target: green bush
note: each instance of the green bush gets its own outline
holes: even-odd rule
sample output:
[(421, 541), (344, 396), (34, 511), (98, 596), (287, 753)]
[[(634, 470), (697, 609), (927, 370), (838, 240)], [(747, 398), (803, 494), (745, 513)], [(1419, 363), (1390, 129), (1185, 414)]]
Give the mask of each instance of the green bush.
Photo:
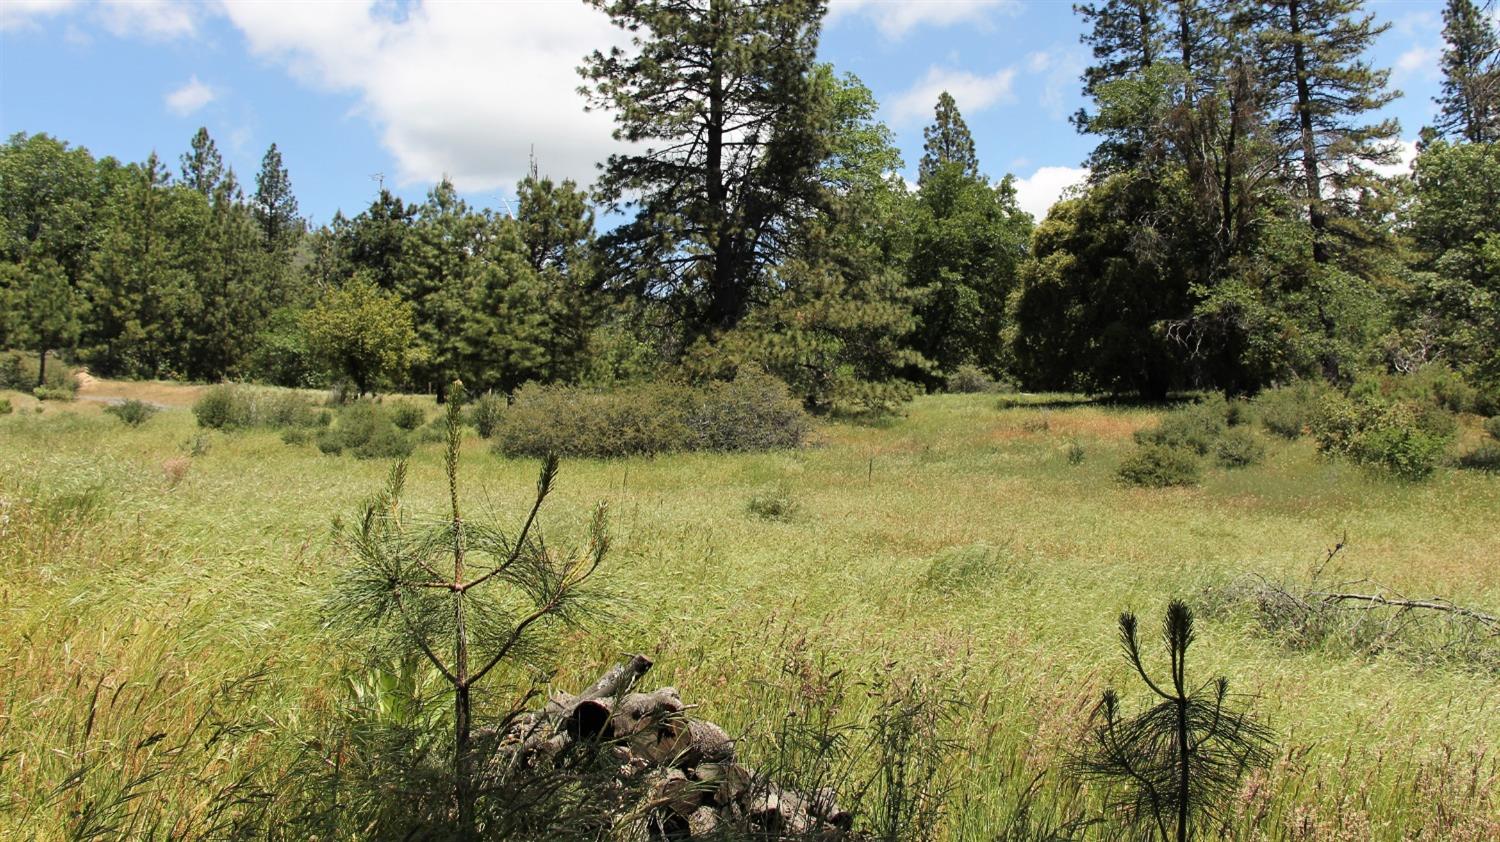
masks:
[(1172, 448), (1186, 448), (1201, 456), (1209, 453), (1218, 439), (1228, 427), (1229, 405), (1222, 395), (1214, 395), (1193, 406), (1167, 413), (1155, 427), (1139, 430), (1135, 434), (1136, 441), (1143, 445), (1157, 445)]
[(965, 364), (960, 366), (946, 378), (946, 389), (947, 393), (964, 394), (989, 393), (999, 391), (999, 384), (984, 371), (978, 367), (970, 364)]
[(1410, 373), (1373, 375), (1361, 378), (1351, 387), (1350, 394), (1357, 399), (1376, 401), (1404, 401), (1433, 406), (1455, 413), (1474, 412), (1480, 401), (1480, 392), (1460, 375), (1445, 366), (1430, 364)]
[(0, 416), (8, 415), (11, 414), (14, 410), (11, 400), (8, 398), (0, 398)]
[(316, 443), (321, 453), (337, 455), (347, 451), (359, 459), (398, 458), (410, 455), (414, 446), (411, 436), (394, 424), (390, 414), (374, 403), (363, 401), (348, 405), (340, 411), (331, 426), (322, 430), (317, 436)]
[(1118, 479), (1127, 484), (1153, 488), (1194, 485), (1201, 481), (1201, 464), (1192, 451), (1158, 444), (1144, 444), (1121, 464), (1117, 472)]
[(283, 430), (281, 435), (281, 439), (285, 444), (293, 446), (302, 446), (313, 440), (313, 434), (307, 429), (294, 427)]
[(1500, 416), (1496, 416), (1486, 419), (1483, 425), (1483, 429), (1493, 438), (1500, 440)]
[(1082, 464), (1085, 460), (1086, 454), (1084, 447), (1077, 439), (1072, 439), (1069, 444), (1066, 453), (1066, 457), (1069, 464), (1074, 466)]
[(752, 496), (747, 503), (747, 513), (764, 520), (785, 521), (792, 519), (800, 508), (789, 487), (779, 483), (776, 487)]
[(743, 373), (733, 382), (716, 382), (700, 389), (673, 383), (634, 384), (603, 392), (563, 386), (527, 385), (517, 392), (514, 403), (502, 413), (495, 431), (496, 450), (508, 456), (557, 455), (606, 458), (687, 451), (758, 451), (799, 446), (808, 429), (808, 420), (801, 407), (780, 382), (764, 374)]
[[(34, 392), (38, 387), (38, 356), (32, 352), (14, 351), (0, 352), (0, 389), (11, 389), (23, 392)], [(77, 378), (55, 354), (49, 354), (45, 380), (40, 386), (50, 391), (51, 397), (43, 399), (64, 400), (70, 399), (76, 394), (79, 384)]]
[(143, 424), (158, 411), (156, 406), (137, 400), (127, 400), (121, 403), (109, 406), (104, 411), (117, 417), (126, 424), (133, 427), (137, 427)]
[(474, 400), (469, 409), (469, 421), (477, 430), (480, 436), (487, 439), (493, 437), (500, 423), (500, 419), (505, 407), (505, 399), (492, 393), (487, 393)]
[(291, 427), (310, 427), (325, 423), (310, 398), (298, 392), (275, 389), (261, 389), (235, 384), (218, 384), (208, 388), (194, 405), (193, 410), (199, 426), (210, 429), (239, 430), (260, 427), (282, 428)]
[(1324, 399), (1310, 426), (1319, 450), (1327, 454), (1349, 458), (1356, 463), (1381, 470), (1403, 479), (1420, 480), (1430, 475), (1445, 452), (1456, 428), (1453, 418), (1437, 407), (1405, 401), (1388, 401), (1369, 397), (1358, 399), (1331, 392)]
[(391, 408), (391, 418), (395, 426), (406, 431), (413, 431), (422, 426), (426, 421), (426, 414), (422, 407), (410, 401), (395, 402)]
[(76, 395), (76, 389), (71, 389), (48, 386), (39, 386), (32, 390), (33, 396), (42, 401), (71, 401), (75, 399)]
[(1225, 431), (1214, 444), (1213, 451), (1216, 463), (1224, 468), (1237, 468), (1258, 464), (1263, 461), (1266, 453), (1265, 445), (1249, 430), (1243, 427), (1236, 427)]
[(1500, 472), (1500, 445), (1487, 441), (1482, 443), (1472, 450), (1460, 456), (1456, 463), (1462, 468), (1492, 472)]
[(1329, 391), (1326, 386), (1312, 381), (1300, 381), (1291, 385), (1264, 391), (1255, 399), (1255, 408), (1261, 422), (1267, 431), (1286, 439), (1299, 439), (1310, 426), (1323, 396)]

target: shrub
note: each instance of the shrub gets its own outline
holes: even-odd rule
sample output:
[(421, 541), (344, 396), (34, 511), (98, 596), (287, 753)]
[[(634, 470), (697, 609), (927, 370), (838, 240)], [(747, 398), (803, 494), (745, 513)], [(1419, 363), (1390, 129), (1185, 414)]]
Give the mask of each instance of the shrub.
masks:
[[(24, 392), (33, 392), (38, 386), (38, 370), (39, 360), (34, 353), (18, 351), (0, 352), (0, 389), (11, 389)], [(45, 380), (39, 385), (55, 392), (64, 392), (68, 396), (55, 395), (49, 399), (66, 400), (76, 394), (79, 384), (77, 378), (55, 354), (49, 354)]]
[(1365, 377), (1358, 380), (1350, 390), (1350, 395), (1359, 399), (1395, 401), (1407, 401), (1439, 407), (1457, 413), (1474, 411), (1480, 400), (1480, 392), (1454, 371), (1442, 365), (1430, 364), (1407, 374), (1387, 374)]
[(1255, 406), (1262, 425), (1271, 433), (1286, 439), (1299, 439), (1310, 426), (1321, 399), (1328, 391), (1327, 387), (1311, 381), (1301, 381), (1291, 385), (1265, 391), (1256, 398)]
[(137, 400), (127, 400), (121, 403), (109, 406), (104, 411), (117, 417), (126, 424), (133, 427), (140, 426), (158, 411), (156, 406)]
[(790, 520), (796, 513), (800, 507), (786, 484), (778, 484), (777, 486), (763, 493), (753, 495), (749, 500), (746, 507), (749, 514), (765, 520), (782, 521)]
[(276, 428), (316, 426), (325, 423), (309, 398), (298, 392), (273, 389), (258, 389), (235, 384), (218, 384), (208, 388), (195, 404), (193, 410), (199, 426), (211, 429), (240, 430), (259, 426)]
[(1222, 468), (1237, 468), (1258, 464), (1263, 461), (1266, 453), (1265, 445), (1249, 430), (1238, 426), (1225, 431), (1215, 443), (1213, 449), (1215, 460)]
[(998, 391), (999, 386), (987, 373), (978, 367), (970, 364), (965, 364), (960, 366), (951, 374), (947, 377), (946, 388), (947, 393), (964, 394), (989, 393)]
[(1121, 464), (1117, 472), (1118, 479), (1127, 484), (1153, 488), (1194, 485), (1201, 481), (1201, 466), (1198, 459), (1191, 451), (1157, 444), (1144, 444)]
[(293, 446), (301, 446), (306, 444), (313, 439), (313, 435), (305, 428), (288, 428), (283, 431), (281, 435), (281, 439), (285, 444)]
[(1420, 480), (1430, 475), (1443, 455), (1453, 435), (1455, 424), (1451, 416), (1433, 406), (1424, 406), (1408, 401), (1389, 402), (1368, 398), (1360, 400), (1334, 393), (1326, 396), (1312, 423), (1312, 429), (1319, 451), (1349, 458), (1357, 463), (1381, 470), (1403, 479)]
[(1460, 456), (1457, 463), (1462, 468), (1492, 472), (1500, 472), (1500, 446), (1492, 442), (1484, 442), (1472, 450)]
[(1067, 462), (1071, 465), (1078, 465), (1082, 464), (1086, 457), (1085, 449), (1077, 439), (1072, 439), (1069, 444), (1066, 453)]
[(1193, 406), (1167, 413), (1155, 427), (1139, 430), (1135, 434), (1136, 441), (1143, 445), (1157, 445), (1173, 448), (1187, 448), (1200, 455), (1207, 455), (1228, 426), (1229, 405), (1222, 395), (1214, 395)]
[(808, 429), (807, 416), (779, 381), (764, 374), (743, 373), (735, 380), (696, 388), (670, 383), (635, 384), (604, 392), (569, 387), (529, 384), (517, 392), (514, 403), (502, 413), (495, 431), (496, 450), (508, 456), (557, 455), (606, 458), (686, 451), (756, 451), (799, 446)]
[(1025, 432), (1032, 433), (1043, 433), (1050, 430), (1050, 414), (1044, 411), (1037, 415), (1028, 417), (1022, 421), (1022, 428)]
[(252, 410), (248, 397), (240, 388), (230, 384), (221, 384), (209, 387), (194, 405), (193, 411), (199, 426), (211, 429), (236, 429), (249, 426), (251, 420)]
[(0, 416), (9, 415), (15, 410), (9, 398), (0, 398)]
[(469, 412), (469, 421), (477, 430), (480, 436), (487, 439), (493, 437), (500, 423), (500, 419), (505, 407), (505, 402), (503, 398), (492, 393), (487, 393), (474, 400)]
[(1500, 440), (1500, 416), (1487, 418), (1483, 425), (1483, 429), (1493, 438)]
[(356, 402), (344, 408), (331, 426), (321, 431), (316, 440), (319, 450), (325, 454), (338, 455), (347, 450), (358, 459), (399, 458), (409, 455), (413, 449), (411, 437), (393, 423), (389, 413), (371, 402)]
[(391, 409), (391, 416), (393, 424), (400, 429), (407, 431), (413, 431), (422, 426), (426, 421), (426, 412), (418, 405), (409, 401), (402, 401), (394, 404)]

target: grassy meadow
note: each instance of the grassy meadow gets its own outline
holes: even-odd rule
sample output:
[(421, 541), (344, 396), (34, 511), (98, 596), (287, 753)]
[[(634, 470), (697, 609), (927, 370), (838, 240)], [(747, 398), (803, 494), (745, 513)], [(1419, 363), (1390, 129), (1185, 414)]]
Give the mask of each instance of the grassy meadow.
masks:
[[(1174, 595), (1197, 605), (1246, 574), (1306, 583), (1335, 541), (1348, 540), (1319, 581), (1371, 580), (1412, 597), (1441, 597), (1492, 612), (1500, 608), (1500, 476), (1445, 468), (1424, 484), (1397, 483), (1316, 455), (1311, 442), (1270, 439), (1266, 462), (1239, 470), (1209, 469), (1199, 488), (1152, 490), (1123, 487), (1113, 473), (1156, 410), (1039, 396), (1004, 403), (993, 394), (920, 397), (903, 416), (879, 424), (823, 423), (800, 451), (566, 462), (542, 520), (551, 541), (580, 535), (594, 502), (609, 502), (615, 543), (603, 576), (617, 607), (567, 644), (555, 684), (576, 689), (622, 652), (644, 651), (657, 661), (647, 685), (674, 684), (703, 716), (744, 735), (746, 753), (769, 750), (754, 737), (836, 680), (913, 680), (954, 704), (950, 734), (968, 747), (942, 830), (947, 839), (1016, 838), (1099, 812), (1100, 793), (1067, 777), (1062, 768), (1103, 688), (1117, 686), (1130, 709), (1146, 698), (1117, 649), (1115, 619), (1122, 609), (1140, 613), (1153, 658), (1160, 612)], [(303, 751), (315, 720), (364, 704), (368, 667), (359, 648), (328, 630), (319, 609), (344, 564), (330, 527), (380, 487), (390, 463), (321, 455), (315, 447), (286, 445), (275, 431), (200, 432), (187, 405), (193, 396), (166, 386), (88, 383), (84, 394), (129, 397), (137, 387), (169, 407), (135, 429), (101, 412), (101, 402), (45, 403), (7, 392), (17, 411), (0, 422), (0, 837), (49, 839), (188, 834), (236, 805), (217, 783), (281, 763)], [(1233, 839), (1500, 839), (1500, 672), (1454, 662), (1325, 647), (1290, 649), (1262, 631), (1248, 606), (1205, 612), (1188, 669), (1201, 681), (1222, 673), (1279, 736), (1278, 762), (1251, 776), (1222, 834)], [(476, 436), (464, 446), (468, 509), (513, 525), (534, 491), (536, 463), (498, 457)], [(439, 444), (421, 444), (409, 463), (409, 505), (439, 515), (446, 498)], [(866, 715), (877, 695), (852, 692), (838, 715)], [(1083, 838), (1115, 838), (1101, 825), (1082, 829)]]

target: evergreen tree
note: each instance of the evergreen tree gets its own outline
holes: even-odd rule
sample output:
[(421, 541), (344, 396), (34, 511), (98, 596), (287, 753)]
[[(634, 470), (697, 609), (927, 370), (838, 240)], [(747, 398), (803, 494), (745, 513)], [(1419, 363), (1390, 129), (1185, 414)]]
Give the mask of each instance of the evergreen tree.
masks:
[(957, 107), (955, 100), (947, 91), (942, 91), (935, 107), (935, 118), (933, 124), (924, 129), (924, 153), (919, 166), (919, 184), (925, 184), (926, 180), (942, 167), (952, 164), (963, 177), (979, 178), (978, 162), (973, 139)]
[(190, 151), (182, 155), (180, 160), (182, 184), (207, 196), (212, 196), (216, 193), (225, 174), (221, 155), (205, 127), (200, 127), (192, 138)]
[(490, 313), (466, 309), (480, 261), (485, 260), (493, 235), (494, 222), (488, 215), (472, 210), (457, 194), (452, 182), (444, 178), (428, 194), (425, 203), (415, 208), (406, 230), (393, 290), (414, 308), (416, 329), (423, 349), (423, 361), (411, 372), (418, 385), (436, 389), (440, 397), (446, 396), (446, 385), (455, 376), (469, 376), (457, 368), (461, 337), (467, 319), (493, 317)]
[(1373, 15), (1362, 13), (1362, 0), (1272, 0), (1259, 21), (1263, 71), (1272, 94), (1272, 130), (1290, 160), (1297, 161), (1302, 200), (1313, 235), (1313, 259), (1320, 265), (1332, 261), (1331, 237), (1358, 233), (1339, 231), (1335, 221), (1355, 217), (1351, 203), (1362, 183), (1369, 180), (1368, 164), (1391, 163), (1398, 126), (1393, 119), (1366, 123), (1367, 116), (1395, 99), (1400, 93), (1387, 90), (1389, 71), (1373, 69), (1363, 57), (1389, 25), (1375, 25)]
[(340, 287), (326, 292), (304, 316), (309, 348), (330, 376), (347, 378), (361, 396), (379, 386), (401, 382), (412, 364), (421, 361), (411, 305), (380, 289), (367, 278), (356, 275)]
[(289, 248), (302, 232), (303, 225), (298, 215), (298, 205), (292, 191), (290, 178), (276, 144), (272, 143), (263, 157), (261, 169), (256, 178), (256, 189), (253, 200), (255, 215), (261, 227), (265, 248), (269, 251), (278, 252)]
[(80, 292), (70, 282), (60, 264), (48, 257), (16, 264), (0, 265), (0, 303), (5, 309), (8, 328), (5, 332), (7, 342), (38, 354), (38, 370), (37, 387), (45, 384), (47, 356), (49, 352), (73, 348), (80, 335), (87, 304)]
[[(1101, 85), (1131, 76), (1144, 70), (1161, 58), (1165, 38), (1163, 17), (1164, 5), (1162, 0), (1101, 0), (1101, 2), (1075, 5), (1073, 10), (1084, 19), (1086, 29), (1079, 40), (1090, 47), (1095, 64), (1084, 70), (1084, 93), (1095, 97)], [(1081, 113), (1077, 119), (1081, 124), (1087, 121)]]
[(617, 138), (637, 145), (642, 151), (612, 155), (597, 186), (613, 212), (635, 211), (635, 220), (608, 235), (602, 244), (609, 258), (608, 279), (614, 287), (664, 300), (679, 325), (683, 342), (734, 327), (764, 291), (768, 270), (792, 251), (805, 219), (821, 201), (815, 173), (825, 154), (819, 128), (811, 120), (809, 73), (813, 67), (824, 3), (820, 0), (761, 3), (672, 0), (590, 0), (632, 35), (633, 50), (593, 54), (582, 69), (591, 106), (615, 110)]
[(337, 214), (330, 228), (339, 243), (334, 268), (346, 271), (360, 271), (386, 290), (402, 290), (408, 283), (404, 275), (408, 268), (414, 219), (419, 207), (407, 204), (388, 190), (381, 189), (377, 197), (367, 209), (350, 221)]
[(603, 301), (595, 292), (597, 276), (595, 261), (594, 213), (586, 193), (569, 179), (559, 183), (538, 176), (534, 169), (518, 186), (518, 223), (530, 266), (542, 291), (541, 303), (548, 328), (543, 334), (547, 381), (573, 381), (586, 370), (592, 335), (601, 322)]
[(14, 262), (51, 260), (60, 266), (72, 285), (80, 285), (93, 254), (104, 190), (94, 159), (85, 149), (74, 148), (47, 135), (17, 133), (0, 150), (0, 261)]
[(1435, 127), (1444, 135), (1477, 143), (1500, 141), (1500, 36), (1495, 19), (1489, 16), (1472, 0), (1449, 0), (1443, 14), (1445, 47), (1442, 59), (1443, 79), (1441, 95), (1435, 99), (1440, 109)]

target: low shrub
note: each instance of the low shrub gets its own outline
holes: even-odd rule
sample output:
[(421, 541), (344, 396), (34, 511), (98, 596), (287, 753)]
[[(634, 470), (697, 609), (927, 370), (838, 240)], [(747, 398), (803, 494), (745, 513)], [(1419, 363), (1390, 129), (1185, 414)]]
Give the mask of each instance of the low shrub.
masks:
[(486, 393), (473, 401), (469, 409), (469, 422), (475, 427), (482, 438), (488, 439), (493, 437), (500, 423), (500, 419), (506, 404), (503, 398), (492, 393)]
[(976, 366), (969, 364), (963, 364), (947, 377), (945, 389), (948, 393), (965, 394), (990, 393), (1000, 391), (1000, 385), (983, 370)]
[(1420, 480), (1431, 474), (1446, 451), (1456, 428), (1453, 418), (1436, 407), (1405, 401), (1389, 402), (1374, 398), (1357, 399), (1331, 392), (1323, 401), (1310, 426), (1319, 450), (1326, 454), (1345, 457), (1357, 463), (1380, 470), (1402, 479)]
[(808, 418), (780, 381), (763, 374), (745, 372), (731, 382), (717, 382), (699, 388), (673, 383), (634, 384), (603, 392), (572, 387), (529, 384), (517, 392), (513, 404), (502, 412), (494, 433), (496, 451), (508, 456), (539, 456), (551, 453), (566, 456), (606, 458), (688, 451), (758, 451), (799, 446), (808, 429)]
[(1483, 424), (1483, 429), (1493, 438), (1500, 440), (1500, 416), (1487, 418)]
[(1458, 458), (1457, 463), (1461, 468), (1491, 472), (1500, 472), (1500, 446), (1492, 442), (1484, 442), (1471, 451), (1463, 454)]
[(137, 427), (143, 424), (158, 411), (156, 406), (134, 399), (106, 407), (104, 412), (117, 416), (121, 421), (130, 426)]
[[(0, 352), (0, 389), (11, 389), (23, 392), (32, 392), (41, 386), (55, 395), (49, 399), (58, 400), (70, 399), (76, 394), (79, 384), (77, 378), (55, 354), (49, 354), (44, 383), (38, 383), (39, 356), (30, 352), (12, 350)], [(67, 393), (67, 397), (55, 394), (59, 392)]]
[(426, 414), (422, 407), (410, 401), (401, 401), (393, 404), (390, 411), (393, 424), (397, 427), (408, 432), (416, 430), (426, 422)]
[(390, 414), (378, 405), (368, 402), (357, 402), (348, 405), (340, 411), (331, 426), (322, 430), (317, 436), (316, 443), (321, 453), (337, 455), (347, 451), (358, 459), (401, 458), (410, 455), (414, 446), (411, 436), (394, 424)]
[(275, 389), (261, 389), (235, 384), (218, 384), (208, 388), (194, 405), (193, 410), (199, 426), (210, 429), (241, 430), (256, 427), (286, 428), (291, 427), (311, 427), (328, 423), (308, 397), (298, 392)]
[(1051, 426), (1050, 421), (1050, 414), (1044, 411), (1039, 414), (1024, 419), (1021, 426), (1024, 431), (1030, 433), (1043, 433), (1049, 431)]
[(1157, 488), (1194, 485), (1201, 481), (1201, 464), (1192, 451), (1158, 444), (1146, 444), (1141, 446), (1121, 464), (1117, 471), (1118, 478), (1124, 483), (1142, 487)]
[(800, 507), (786, 484), (781, 484), (760, 494), (753, 495), (749, 500), (746, 507), (748, 513), (763, 520), (786, 521), (793, 518)]
[(1084, 447), (1077, 439), (1072, 439), (1069, 444), (1066, 453), (1066, 457), (1069, 464), (1075, 466), (1083, 463), (1086, 455)]
[(0, 398), (0, 416), (9, 415), (15, 410), (9, 398)]
[(314, 436), (310, 431), (304, 428), (294, 428), (284, 429), (281, 435), (282, 443), (293, 446), (301, 446), (306, 444), (313, 440)]
[(1225, 431), (1214, 444), (1213, 451), (1215, 460), (1218, 465), (1225, 468), (1237, 468), (1258, 464), (1263, 461), (1266, 453), (1266, 447), (1251, 431), (1243, 427), (1236, 427)]
[(32, 390), (33, 396), (42, 401), (61, 401), (65, 402), (74, 400), (76, 396), (76, 389), (71, 389), (48, 386), (39, 386)]
[(1135, 432), (1135, 439), (1140, 444), (1189, 449), (1201, 456), (1209, 453), (1218, 439), (1228, 427), (1229, 405), (1222, 395), (1214, 395), (1193, 406), (1171, 412), (1164, 416), (1156, 426)]
[(1326, 386), (1312, 381), (1300, 381), (1291, 385), (1263, 391), (1255, 400), (1255, 408), (1262, 426), (1269, 432), (1286, 439), (1298, 439), (1309, 429), (1322, 397), (1329, 391)]
[(1361, 378), (1350, 388), (1350, 395), (1358, 399), (1394, 401), (1405, 401), (1438, 407), (1453, 413), (1475, 412), (1481, 401), (1481, 392), (1460, 375), (1443, 365), (1429, 364), (1410, 373), (1372, 375)]

